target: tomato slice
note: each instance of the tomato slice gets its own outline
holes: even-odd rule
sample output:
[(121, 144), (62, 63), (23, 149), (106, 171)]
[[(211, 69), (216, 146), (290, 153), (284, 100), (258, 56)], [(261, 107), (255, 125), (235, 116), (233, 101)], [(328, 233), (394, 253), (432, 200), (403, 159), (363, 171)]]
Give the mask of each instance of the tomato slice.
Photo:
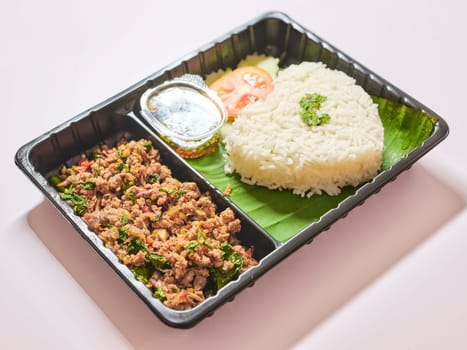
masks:
[(263, 69), (252, 66), (238, 68), (226, 74), (210, 85), (211, 89), (217, 92), (223, 102), (229, 117), (236, 118), (242, 109), (248, 105), (259, 100), (265, 100), (267, 96), (274, 88), (271, 75)]

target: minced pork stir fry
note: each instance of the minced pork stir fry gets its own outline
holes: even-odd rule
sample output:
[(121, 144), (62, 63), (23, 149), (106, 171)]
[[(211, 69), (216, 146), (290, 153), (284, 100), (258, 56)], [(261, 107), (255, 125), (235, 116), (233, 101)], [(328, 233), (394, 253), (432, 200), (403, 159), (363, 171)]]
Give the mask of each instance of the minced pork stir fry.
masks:
[(104, 147), (95, 153), (92, 160), (83, 156), (76, 166), (62, 168), (60, 176), (53, 176), (51, 180), (59, 190), (62, 199), (67, 201), (77, 215), (81, 216), (87, 224), (134, 274), (136, 278), (153, 291), (153, 295), (170, 308), (178, 310), (190, 309), (221, 288), (233, 278), (258, 262), (253, 257), (253, 248), (244, 248), (235, 236), (240, 230), (240, 222), (229, 207), (217, 215), (215, 206), (208, 193), (201, 193), (196, 183), (179, 181), (171, 176), (171, 170), (159, 162), (159, 153), (149, 141), (143, 139), (138, 141), (123, 141), (115, 148)]

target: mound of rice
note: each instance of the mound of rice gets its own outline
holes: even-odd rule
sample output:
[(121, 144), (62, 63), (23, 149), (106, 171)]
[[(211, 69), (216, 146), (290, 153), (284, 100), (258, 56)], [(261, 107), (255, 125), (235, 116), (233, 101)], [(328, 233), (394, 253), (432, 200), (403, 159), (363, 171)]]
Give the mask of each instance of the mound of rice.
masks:
[[(305, 62), (298, 65), (293, 65), (281, 71), (275, 81), (275, 89), (264, 102), (260, 101), (246, 107), (235, 121), (224, 140), (227, 152), (225, 169), (227, 173), (237, 172), (245, 183), (264, 186), (271, 189), (292, 189), (294, 194), (308, 197), (325, 192), (331, 195), (339, 194), (342, 186), (351, 185), (355, 186), (372, 178), (376, 175), (382, 159), (384, 134), (377, 107), (366, 92), (359, 86), (355, 84), (355, 80), (342, 72), (329, 69), (322, 63)], [(301, 120), (299, 101), (306, 93), (317, 93), (328, 98), (321, 106), (320, 112), (330, 114), (331, 120), (319, 126), (308, 126)]]

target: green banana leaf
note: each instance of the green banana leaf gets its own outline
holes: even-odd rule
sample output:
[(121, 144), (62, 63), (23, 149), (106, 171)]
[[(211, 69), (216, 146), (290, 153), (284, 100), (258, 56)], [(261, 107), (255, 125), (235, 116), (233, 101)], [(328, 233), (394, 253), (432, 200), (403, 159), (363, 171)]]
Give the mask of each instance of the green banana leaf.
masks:
[[(224, 173), (223, 147), (219, 145), (218, 149), (213, 153), (198, 159), (190, 160), (189, 163), (211, 182), (217, 188), (221, 191), (225, 190), (229, 183), (233, 188), (229, 198), (270, 234), (279, 241), (285, 242), (310, 224), (316, 221), (329, 210), (337, 207), (339, 203), (356, 192), (358, 188), (350, 186), (343, 188), (341, 193), (335, 197), (325, 194), (304, 198), (293, 194), (289, 191), (270, 190), (264, 187), (248, 185), (240, 181), (238, 174), (228, 175)], [(436, 123), (436, 118), (422, 112), (394, 102), (378, 97), (373, 97), (374, 102), (378, 104), (379, 112), (384, 128), (384, 150), (382, 163), (380, 171), (385, 171), (415, 148), (422, 144), (431, 134)]]

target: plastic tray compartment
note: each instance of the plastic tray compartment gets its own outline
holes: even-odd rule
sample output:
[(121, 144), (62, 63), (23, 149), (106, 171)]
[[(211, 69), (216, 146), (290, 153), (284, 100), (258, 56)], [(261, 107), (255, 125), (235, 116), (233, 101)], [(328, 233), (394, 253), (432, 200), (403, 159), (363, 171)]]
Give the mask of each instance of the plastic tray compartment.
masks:
[(255, 271), (259, 266), (254, 267), (243, 274), (239, 278), (223, 289), (215, 296), (211, 297), (195, 308), (187, 311), (176, 311), (168, 308), (152, 296), (150, 291), (140, 282), (136, 280), (133, 274), (126, 266), (119, 262), (116, 256), (107, 248), (103, 244), (96, 234), (89, 230), (86, 224), (80, 217), (76, 216), (66, 202), (60, 199), (59, 194), (47, 180), (51, 175), (59, 173), (60, 167), (64, 164), (70, 166), (77, 163), (81, 154), (86, 153), (89, 157), (98, 148), (105, 144), (112, 147), (123, 138), (130, 140), (145, 138), (151, 140), (155, 148), (160, 151), (161, 163), (167, 165), (172, 171), (173, 176), (181, 181), (192, 181), (197, 183), (201, 192), (210, 192), (213, 200), (219, 211), (231, 207), (242, 223), (242, 230), (236, 235), (244, 246), (254, 246), (255, 259), (260, 260), (275, 249), (277, 243), (222, 195), (195, 172), (156, 136), (134, 117), (112, 113), (92, 113), (46, 135), (39, 141), (20, 150), (17, 157), (19, 163), (52, 202), (64, 215), (87, 241), (139, 296), (162, 320), (173, 326), (187, 326), (204, 316), (254, 279)]
[[(448, 128), (444, 120), (434, 112), (298, 24), (283, 13), (271, 12), (260, 16), (162, 69), (117, 95), (60, 125), (18, 149), (15, 160), (19, 167), (60, 211), (82, 236), (122, 278), (160, 319), (171, 326), (182, 328), (191, 327), (247, 286), (253, 284), (255, 280), (300, 247), (311, 240), (387, 183), (394, 179), (447, 136)], [(437, 119), (433, 133), (426, 141), (389, 169), (381, 173), (373, 180), (359, 188), (355, 194), (345, 199), (335, 208), (328, 211), (317, 221), (312, 223), (284, 243), (277, 241), (266, 232), (159, 139), (137, 114), (139, 98), (144, 91), (165, 81), (188, 73), (204, 75), (222, 68), (233, 67), (245, 56), (254, 53), (262, 53), (280, 58), (281, 67), (304, 61), (322, 61), (331, 68), (341, 70), (353, 77), (368, 93), (395, 101), (430, 114)], [(242, 222), (242, 231), (238, 236), (244, 245), (254, 245), (256, 258), (261, 262), (229, 283), (214, 296), (209, 298), (191, 310), (177, 311), (165, 307), (159, 300), (155, 299), (144, 285), (136, 280), (130, 270), (118, 261), (117, 257), (103, 245), (99, 238), (89, 230), (83, 220), (75, 215), (69, 206), (61, 200), (56, 190), (47, 181), (48, 177), (57, 172), (62, 164), (70, 165), (76, 163), (81, 153), (89, 153), (104, 144), (113, 146), (122, 136), (128, 139), (149, 138), (161, 152), (161, 161), (172, 169), (173, 176), (183, 181), (195, 181), (202, 191), (210, 191), (214, 201), (220, 210), (230, 205)]]

